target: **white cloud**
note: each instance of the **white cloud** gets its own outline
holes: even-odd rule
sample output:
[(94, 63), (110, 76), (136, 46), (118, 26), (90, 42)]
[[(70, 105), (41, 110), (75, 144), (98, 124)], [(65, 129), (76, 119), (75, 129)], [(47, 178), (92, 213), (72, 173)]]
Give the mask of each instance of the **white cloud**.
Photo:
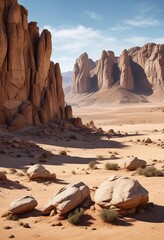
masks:
[(122, 31), (132, 29), (130, 28), (132, 27), (119, 24), (115, 24), (117, 25), (114, 27), (109, 28), (109, 30), (114, 31), (121, 32)]
[(122, 21), (123, 23), (129, 25), (127, 26), (138, 27), (147, 27), (156, 26), (160, 26), (162, 23), (158, 20), (151, 17), (137, 17), (135, 18)]
[(93, 11), (84, 11), (84, 14), (88, 16), (92, 19), (97, 20), (101, 20), (101, 16)]
[(51, 32), (52, 36), (52, 46), (53, 44), (52, 61), (60, 63), (62, 72), (73, 70), (73, 67), (76, 60), (82, 53), (87, 52), (90, 58), (96, 60), (100, 58), (102, 50), (110, 50), (114, 51), (115, 55), (119, 56), (124, 49), (128, 49), (135, 46), (143, 46), (144, 44), (149, 42), (162, 43), (164, 42), (164, 37), (158, 38), (151, 38), (144, 36), (128, 36), (120, 38), (115, 36), (115, 35), (108, 31), (106, 32), (83, 26), (79, 25), (71, 28), (66, 27), (62, 28), (54, 28), (50, 26), (43, 26)]

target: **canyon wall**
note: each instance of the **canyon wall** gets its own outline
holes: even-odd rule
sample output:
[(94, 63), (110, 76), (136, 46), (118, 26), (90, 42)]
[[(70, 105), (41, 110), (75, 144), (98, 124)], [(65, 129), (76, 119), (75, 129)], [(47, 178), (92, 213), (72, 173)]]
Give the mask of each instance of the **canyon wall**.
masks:
[(62, 85), (62, 78), (59, 64), (54, 64), (50, 59), (52, 50), (51, 33), (47, 30), (43, 30), (41, 34), (39, 34), (39, 29), (36, 22), (32, 22), (28, 23), (28, 11), (22, 6), (18, 4), (17, 0), (1, 0), (0, 3), (0, 94), (0, 124), (8, 124), (11, 130), (18, 125), (35, 125), (44, 124), (54, 119), (65, 119), (66, 113), (64, 95)]
[[(152, 91), (152, 92), (156, 89), (164, 89), (164, 44), (159, 44), (149, 43), (140, 48), (141, 47), (135, 47), (128, 50), (124, 50), (119, 58), (116, 58), (112, 51), (103, 51), (100, 60), (96, 61), (96, 65), (95, 68), (90, 69), (88, 62), (83, 58), (81, 58), (81, 62), (78, 66), (78, 73), (86, 72), (86, 75), (81, 79), (78, 74), (75, 74), (76, 70), (76, 64), (75, 66), (73, 75), (72, 88), (74, 93), (91, 92), (108, 89), (114, 84), (121, 86), (119, 87), (131, 91), (140, 91), (138, 92)], [(85, 81), (85, 88), (83, 88), (83, 91), (78, 91), (80, 90)], [(84, 64), (83, 59), (85, 62)]]

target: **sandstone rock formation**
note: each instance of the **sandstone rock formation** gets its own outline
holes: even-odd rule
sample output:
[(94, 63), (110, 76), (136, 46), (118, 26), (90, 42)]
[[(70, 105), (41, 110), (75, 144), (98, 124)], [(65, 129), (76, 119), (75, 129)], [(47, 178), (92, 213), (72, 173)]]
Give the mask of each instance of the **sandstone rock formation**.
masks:
[(146, 161), (144, 160), (139, 159), (136, 157), (129, 157), (131, 158), (127, 158), (124, 163), (125, 168), (129, 170), (135, 170), (140, 167), (143, 168), (147, 167), (146, 166)]
[(134, 47), (128, 50), (124, 50), (120, 57), (117, 59), (112, 51), (103, 51), (100, 60), (96, 61), (96, 65), (93, 69), (89, 69), (88, 56), (86, 53), (79, 58), (75, 66), (73, 75), (72, 84), (72, 93), (86, 93), (91, 91), (94, 92), (101, 90), (106, 90), (116, 84), (125, 90), (144, 93), (145, 91), (151, 93), (155, 90), (164, 90), (164, 44), (159, 44), (149, 43), (142, 47)]
[(72, 92), (76, 93), (80, 93), (89, 92), (91, 87), (90, 74), (90, 70), (95, 66), (93, 61), (92, 60), (88, 58), (88, 54), (86, 53), (84, 53), (77, 59), (75, 64), (74, 67), (73, 73), (72, 86)]
[(0, 80), (0, 124), (7, 124), (11, 125), (10, 130), (14, 130), (25, 125), (37, 125), (41, 123), (46, 123), (56, 118), (61, 119), (65, 119), (65, 104), (64, 95), (62, 87), (62, 78), (59, 63), (55, 64), (49, 60), (50, 58), (52, 50), (51, 35), (48, 30), (43, 30), (40, 36), (36, 21), (28, 24), (28, 18), (27, 20), (28, 12), (24, 7), (18, 4), (17, 0), (1, 0), (0, 3)]
[(121, 87), (126, 89), (129, 90), (134, 90), (134, 81), (133, 76), (131, 71), (130, 60), (128, 54), (128, 53), (125, 49), (119, 59), (119, 66), (121, 74), (120, 75), (120, 85)]
[(98, 88), (101, 89), (101, 88), (106, 89), (113, 84), (114, 80), (113, 79), (112, 73), (114, 65), (115, 59), (114, 52), (110, 51), (107, 51), (106, 53), (105, 49), (102, 53), (100, 60), (97, 62), (96, 71), (97, 78), (98, 84)]
[(60, 215), (66, 214), (67, 213), (82, 203), (86, 200), (86, 198), (90, 196), (90, 191), (87, 185), (86, 185), (82, 182), (77, 182), (79, 183), (70, 184), (63, 188), (49, 200), (48, 204), (45, 207), (43, 211), (44, 216), (45, 215), (50, 214), (51, 211), (53, 210)]
[(36, 200), (31, 196), (27, 196), (20, 198), (14, 201), (10, 204), (9, 213), (14, 214), (18, 214), (27, 212), (33, 210), (38, 204)]
[(103, 208), (113, 208), (113, 207), (117, 208), (121, 210), (130, 210), (130, 209), (134, 210), (139, 207), (144, 207), (148, 202), (148, 191), (140, 185), (138, 181), (127, 177), (121, 176), (110, 176), (106, 181), (102, 183), (96, 191), (94, 199), (96, 204)]

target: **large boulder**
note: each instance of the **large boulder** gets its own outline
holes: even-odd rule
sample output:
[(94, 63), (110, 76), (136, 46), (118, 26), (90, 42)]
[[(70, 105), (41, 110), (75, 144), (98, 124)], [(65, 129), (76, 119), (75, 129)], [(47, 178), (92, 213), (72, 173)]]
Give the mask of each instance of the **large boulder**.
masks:
[(39, 164), (36, 164), (32, 166), (27, 170), (27, 176), (28, 176), (30, 180), (41, 179), (50, 179), (51, 177), (51, 175), (49, 171), (45, 169), (45, 167)]
[(78, 206), (86, 200), (90, 195), (90, 191), (89, 187), (82, 182), (76, 182), (78, 183), (70, 184), (63, 188), (49, 200), (48, 204), (44, 207), (43, 214), (44, 215), (50, 214), (51, 210), (53, 210), (53, 209), (60, 215), (66, 214), (67, 213)]
[(31, 196), (26, 196), (22, 197), (14, 201), (10, 204), (9, 211), (12, 214), (18, 214), (27, 212), (33, 210), (38, 204), (36, 200)]
[(148, 191), (140, 185), (138, 181), (124, 176), (112, 176), (102, 183), (96, 191), (94, 199), (96, 204), (103, 208), (113, 208), (114, 205), (114, 207), (122, 210), (126, 210), (135, 209), (138, 207), (143, 207), (147, 204), (149, 199), (148, 195)]
[(147, 167), (146, 166), (146, 161), (144, 160), (139, 159), (136, 157), (131, 157), (126, 159), (125, 160), (124, 165), (127, 170), (135, 170), (140, 167), (143, 168)]

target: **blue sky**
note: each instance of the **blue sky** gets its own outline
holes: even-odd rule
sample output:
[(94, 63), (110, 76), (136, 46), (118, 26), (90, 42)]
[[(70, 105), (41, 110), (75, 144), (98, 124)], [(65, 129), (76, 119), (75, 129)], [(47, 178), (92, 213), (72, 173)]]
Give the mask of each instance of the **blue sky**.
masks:
[(135, 46), (142, 46), (146, 43), (151, 42), (160, 43), (164, 43), (164, 0), (94, 0), (18, 0), (18, 2), (27, 8), (29, 13), (28, 21), (37, 21), (40, 29), (46, 28), (51, 31), (53, 44), (52, 61), (60, 63), (62, 72), (72, 70), (77, 57), (84, 52), (88, 53), (89, 57), (95, 60), (99, 59), (101, 54), (102, 50), (110, 50), (114, 51), (116, 56), (120, 55), (123, 50)]

